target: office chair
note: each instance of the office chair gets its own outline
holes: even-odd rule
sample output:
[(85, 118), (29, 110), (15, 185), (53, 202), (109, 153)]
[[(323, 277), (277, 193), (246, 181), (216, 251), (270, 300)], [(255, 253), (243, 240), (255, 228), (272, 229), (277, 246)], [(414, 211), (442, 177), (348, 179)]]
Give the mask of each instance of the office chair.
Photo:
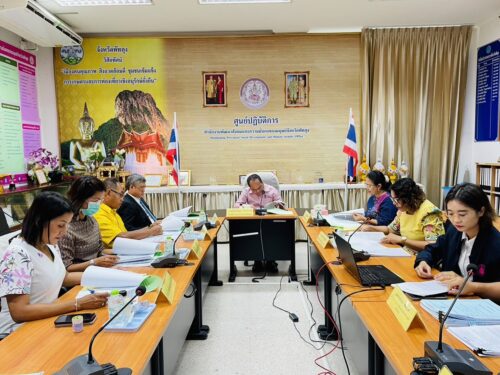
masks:
[(4, 235), (10, 232), (10, 229), (7, 222), (3, 209), (0, 209), (0, 236)]
[(280, 192), (279, 182), (277, 176), (272, 172), (264, 171), (262, 172), (254, 172), (248, 173), (244, 181), (243, 187), (248, 187), (247, 181), (246, 180), (250, 175), (255, 174), (259, 175), (261, 178), (264, 184), (266, 184), (272, 186)]

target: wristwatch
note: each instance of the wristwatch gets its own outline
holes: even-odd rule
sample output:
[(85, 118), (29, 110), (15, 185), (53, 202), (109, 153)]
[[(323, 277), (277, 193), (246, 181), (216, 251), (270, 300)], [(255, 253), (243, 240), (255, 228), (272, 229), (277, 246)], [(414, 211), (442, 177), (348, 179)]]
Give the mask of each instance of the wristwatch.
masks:
[(405, 246), (407, 239), (407, 237), (405, 236), (403, 236), (401, 237), (402, 241), (402, 246)]
[(90, 260), (90, 264), (91, 266), (95, 265), (95, 260), (93, 259)]

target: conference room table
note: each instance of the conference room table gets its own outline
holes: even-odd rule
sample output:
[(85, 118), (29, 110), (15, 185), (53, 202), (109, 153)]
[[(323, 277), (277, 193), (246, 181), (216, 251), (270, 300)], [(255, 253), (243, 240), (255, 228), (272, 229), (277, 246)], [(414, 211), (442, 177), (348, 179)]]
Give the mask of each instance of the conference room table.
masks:
[(265, 261), (287, 260), (292, 261), (288, 269), (291, 280), (296, 281), (297, 279), (295, 267), (295, 223), (298, 216), (295, 210), (292, 208), (288, 210), (291, 214), (273, 214), (241, 216), (227, 216), (226, 219), (229, 225), (229, 237), (230, 269), (229, 282), (234, 282), (237, 274), (237, 269), (235, 265), (235, 261)]
[[(139, 330), (131, 333), (102, 331), (96, 338), (93, 349), (94, 358), (100, 364), (111, 363), (118, 368), (130, 368), (134, 374), (168, 374), (172, 372), (185, 339), (206, 339), (210, 328), (203, 324), (202, 306), (205, 293), (208, 285), (222, 285), (217, 279), (217, 235), (223, 219), (219, 218), (219, 224), (216, 228), (209, 230), (210, 239), (199, 241), (201, 248), (200, 260), (194, 257), (188, 261), (193, 265), (164, 269), (157, 269), (149, 267), (127, 267), (121, 269), (162, 277), (168, 272), (176, 283), (175, 293), (171, 304), (163, 299), (158, 299), (159, 290), (147, 293), (140, 297), (140, 301), (156, 302), (156, 308)], [(62, 369), (68, 362), (76, 357), (87, 353), (91, 337), (108, 319), (107, 306), (96, 310), (81, 311), (77, 313), (96, 312), (97, 318), (94, 324), (85, 326), (82, 332), (74, 333), (71, 327), (54, 328), (55, 317), (25, 323), (0, 342), (0, 374), (20, 374), (43, 372), (51, 374)], [(78, 285), (62, 296), (59, 301), (72, 301), (82, 287)], [(177, 247), (192, 247), (193, 241), (185, 241), (181, 238), (177, 243)]]
[[(424, 356), (424, 341), (438, 341), (439, 322), (421, 307), (419, 301), (411, 301), (418, 313), (420, 324), (405, 331), (386, 302), (394, 288), (388, 285), (382, 291), (375, 287), (370, 291), (364, 291), (348, 297), (350, 308), (344, 303), (341, 308), (342, 328), (345, 346), (349, 347), (351, 357), (355, 362), (363, 358), (368, 358), (366, 374), (410, 374), (413, 370), (412, 362), (414, 357)], [(342, 297), (357, 291), (371, 289), (362, 286), (338, 261), (338, 250), (334, 247), (323, 247), (318, 239), (321, 232), (331, 234), (334, 228), (313, 226), (300, 217), (299, 219), (308, 236), (308, 251), (314, 248), (321, 260), (322, 264), (311, 265), (312, 268), (324, 267), (321, 274), (310, 272), (310, 283), (314, 284), (321, 281), (316, 279), (316, 275), (322, 279), (323, 301), (326, 310), (330, 316), (334, 316), (338, 306), (332, 307), (335, 292), (332, 284), (340, 288)], [(416, 274), (413, 268), (415, 256), (408, 257), (371, 257), (366, 261), (360, 262), (360, 265), (383, 265), (406, 281), (423, 281)], [(319, 335), (324, 338), (337, 339), (333, 324), (325, 312), (325, 324), (318, 328)], [(476, 357), (496, 375), (500, 370), (500, 358)], [(444, 329), (443, 341), (457, 349), (468, 349), (465, 345)], [(364, 340), (364, 347), (358, 350), (364, 355), (359, 355), (357, 348), (362, 340), (359, 323), (368, 331), (368, 340)]]

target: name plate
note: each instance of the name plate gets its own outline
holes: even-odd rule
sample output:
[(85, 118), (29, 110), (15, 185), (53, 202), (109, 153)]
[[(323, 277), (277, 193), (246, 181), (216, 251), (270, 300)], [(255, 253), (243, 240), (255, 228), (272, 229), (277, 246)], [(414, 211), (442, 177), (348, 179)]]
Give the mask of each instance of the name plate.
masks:
[(254, 209), (252, 208), (228, 208), (226, 211), (226, 217), (242, 217), (253, 216), (254, 214)]
[(312, 217), (309, 211), (306, 210), (303, 215), (304, 221), (308, 224), (310, 224), (312, 221)]
[(322, 248), (333, 248), (333, 246), (330, 241), (330, 239), (326, 233), (324, 232), (320, 232), (320, 233), (318, 236), (317, 240)]
[(453, 375), (453, 374), (446, 365), (443, 365), (443, 368), (442, 366), (439, 372), (438, 375)]
[(404, 330), (407, 331), (412, 327), (417, 325), (422, 326), (421, 322), (418, 316), (418, 312), (409, 299), (403, 292), (399, 287), (394, 287), (393, 291), (387, 301), (387, 303), (398, 321)]
[(202, 249), (200, 244), (198, 240), (195, 240), (193, 243), (191, 250), (190, 255), (193, 254), (195, 255), (197, 259), (200, 259), (202, 254)]
[(201, 231), (204, 235), (204, 239), (209, 240), (211, 239), (211, 237), (207, 228), (204, 224), (201, 230)]
[(176, 283), (172, 276), (167, 272), (166, 271), (164, 278), (162, 286), (160, 295), (162, 295), (166, 298), (167, 302), (171, 304), (173, 303), (176, 287)]

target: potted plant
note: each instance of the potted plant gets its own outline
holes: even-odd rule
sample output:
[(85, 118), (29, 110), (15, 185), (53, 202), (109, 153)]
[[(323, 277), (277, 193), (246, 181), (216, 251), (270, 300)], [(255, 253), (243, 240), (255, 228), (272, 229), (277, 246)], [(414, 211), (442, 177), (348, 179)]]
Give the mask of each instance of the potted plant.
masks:
[(29, 156), (28, 163), (28, 177), (31, 182), (35, 182), (41, 183), (37, 177), (41, 170), (49, 178), (52, 183), (62, 182), (63, 173), (59, 169), (59, 157), (48, 150), (44, 148), (40, 148), (36, 150), (31, 152)]

